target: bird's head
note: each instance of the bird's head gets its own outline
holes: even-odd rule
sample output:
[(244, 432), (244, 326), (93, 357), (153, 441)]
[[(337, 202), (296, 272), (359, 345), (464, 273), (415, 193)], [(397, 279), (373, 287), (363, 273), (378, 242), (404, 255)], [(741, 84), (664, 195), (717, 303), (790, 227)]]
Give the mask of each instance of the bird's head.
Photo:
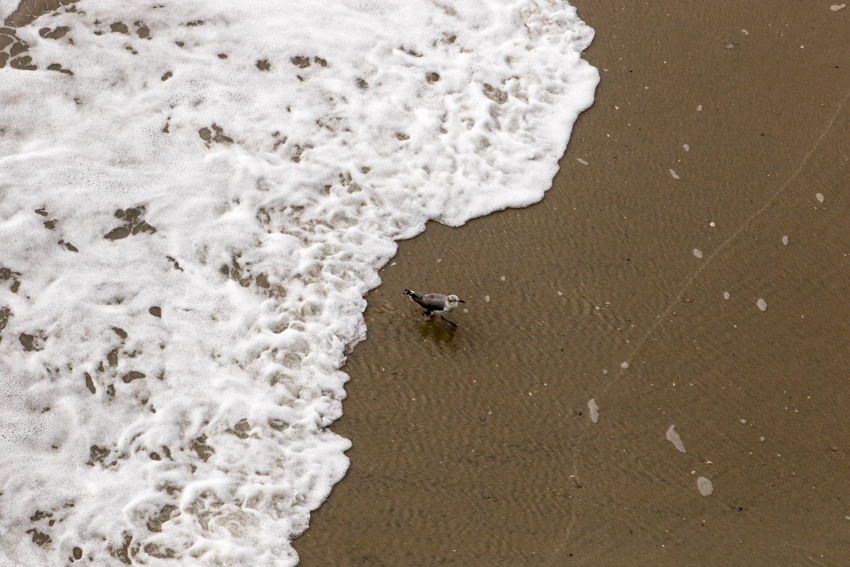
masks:
[(455, 304), (460, 303), (465, 303), (465, 301), (459, 299), (458, 296), (454, 295), (449, 295), (447, 298), (448, 302)]

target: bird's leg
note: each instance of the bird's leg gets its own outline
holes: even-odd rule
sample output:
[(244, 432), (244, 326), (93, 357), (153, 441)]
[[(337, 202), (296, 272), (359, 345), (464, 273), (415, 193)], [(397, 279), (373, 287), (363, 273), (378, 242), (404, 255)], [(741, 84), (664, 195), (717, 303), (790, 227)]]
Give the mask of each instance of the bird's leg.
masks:
[(449, 323), (454, 327), (458, 327), (458, 325), (446, 319), (441, 315), (441, 319)]

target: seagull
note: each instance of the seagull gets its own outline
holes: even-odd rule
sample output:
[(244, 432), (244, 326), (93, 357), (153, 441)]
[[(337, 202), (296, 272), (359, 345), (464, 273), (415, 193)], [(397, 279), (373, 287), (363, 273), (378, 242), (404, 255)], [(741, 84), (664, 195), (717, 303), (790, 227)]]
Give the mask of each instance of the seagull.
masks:
[(451, 324), (452, 326), (457, 327), (458, 325), (444, 318), (442, 314), (451, 312), (455, 310), (459, 303), (466, 303), (455, 295), (431, 294), (422, 294), (411, 290), (405, 289), (403, 293), (409, 296), (411, 300), (427, 310), (428, 317), (435, 313), (440, 314), (441, 318)]

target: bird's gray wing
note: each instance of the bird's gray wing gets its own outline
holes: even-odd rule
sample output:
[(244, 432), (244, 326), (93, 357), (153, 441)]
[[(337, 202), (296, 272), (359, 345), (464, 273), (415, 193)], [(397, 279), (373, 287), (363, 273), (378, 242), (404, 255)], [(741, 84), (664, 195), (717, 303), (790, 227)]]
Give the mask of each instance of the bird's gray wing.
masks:
[(436, 311), (443, 310), (447, 303), (447, 296), (442, 294), (425, 294), (420, 301), (417, 301), (421, 306), (430, 311)]

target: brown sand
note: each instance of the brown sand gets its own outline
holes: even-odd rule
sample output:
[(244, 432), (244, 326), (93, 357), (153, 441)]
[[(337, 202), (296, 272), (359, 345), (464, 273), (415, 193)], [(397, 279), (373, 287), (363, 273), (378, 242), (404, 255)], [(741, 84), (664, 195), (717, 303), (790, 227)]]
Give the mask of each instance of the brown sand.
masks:
[[(37, 66), (32, 63), (32, 59), (27, 53), (29, 49), (27, 42), (18, 37), (16, 29), (30, 24), (40, 17), (63, 6), (74, 4), (79, 0), (21, 0), (15, 11), (8, 16), (0, 27), (0, 68), (5, 67), (7, 61), (13, 69), (32, 71), (37, 70)], [(67, 32), (68, 28), (59, 27), (52, 31), (48, 28), (42, 28), (39, 32), (43, 37), (60, 38)], [(60, 65), (51, 65), (48, 69), (73, 74), (68, 70), (62, 70)]]
[[(559, 565), (841, 565), (850, 558), (850, 368), (848, 288), (850, 261), (850, 9), (831, 11), (831, 2), (573, 2), (598, 35), (585, 57), (602, 72), (595, 105), (580, 117), (552, 191), (535, 207), (498, 213), (454, 229), (432, 223), (423, 235), (401, 244), (395, 263), (382, 271), (383, 285), (368, 296), (368, 340), (356, 347), (344, 369), (351, 377), (343, 417), (331, 429), (352, 441), (351, 468), (295, 544), (304, 566)], [(470, 313), (451, 316), (461, 327), (419, 320), (417, 308), (401, 294), (404, 288), (460, 294)], [(687, 452), (680, 453), (664, 435), (674, 423)], [(703, 497), (696, 486), (699, 475), (712, 480), (714, 493)], [(590, 422), (587, 401), (593, 397), (600, 407), (598, 424)]]

